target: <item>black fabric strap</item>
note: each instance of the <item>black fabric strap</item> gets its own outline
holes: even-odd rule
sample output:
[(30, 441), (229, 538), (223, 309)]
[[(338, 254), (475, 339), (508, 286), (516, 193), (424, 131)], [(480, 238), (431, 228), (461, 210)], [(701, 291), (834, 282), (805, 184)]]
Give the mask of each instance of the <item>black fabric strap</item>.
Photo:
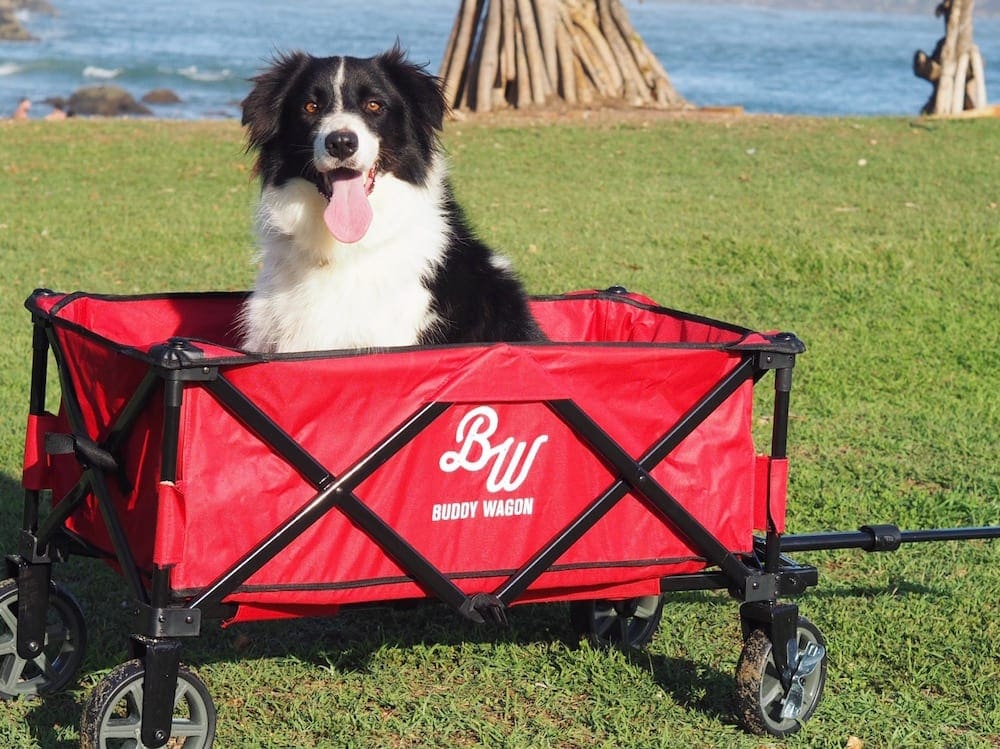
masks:
[(46, 433), (45, 438), (45, 450), (49, 455), (75, 454), (78, 460), (84, 467), (97, 469), (108, 472), (118, 472), (119, 468), (117, 461), (112, 454), (100, 447), (97, 443), (85, 436), (61, 433)]

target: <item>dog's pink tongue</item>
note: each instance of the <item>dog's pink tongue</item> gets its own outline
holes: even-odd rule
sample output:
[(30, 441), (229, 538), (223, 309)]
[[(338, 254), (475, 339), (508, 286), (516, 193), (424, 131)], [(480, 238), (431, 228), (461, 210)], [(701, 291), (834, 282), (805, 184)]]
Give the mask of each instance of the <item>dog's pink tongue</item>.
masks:
[(324, 220), (331, 234), (339, 241), (345, 243), (355, 243), (364, 237), (371, 223), (373, 216), (372, 208), (368, 200), (364, 174), (361, 173), (354, 177), (332, 181), (332, 196), (328, 206), (324, 212)]

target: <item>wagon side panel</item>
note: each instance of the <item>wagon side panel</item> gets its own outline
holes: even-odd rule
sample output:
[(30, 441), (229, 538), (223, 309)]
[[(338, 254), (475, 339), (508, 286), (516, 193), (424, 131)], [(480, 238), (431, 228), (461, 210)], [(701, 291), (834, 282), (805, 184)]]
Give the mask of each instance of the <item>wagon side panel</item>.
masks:
[[(99, 445), (106, 441), (114, 424), (137, 390), (148, 370), (147, 364), (123, 355), (111, 345), (73, 330), (57, 327), (55, 336), (59, 354), (60, 379), (63, 390), (62, 422), (68, 434), (86, 438)], [(159, 471), (162, 406), (160, 399), (153, 398), (142, 411), (130, 430), (130, 437), (113, 455), (119, 466), (118, 472), (106, 476), (112, 508), (121, 523), (139, 568), (148, 572), (152, 564), (153, 529), (156, 523), (156, 487)], [(66, 529), (110, 557), (114, 551), (96, 496), (90, 492), (78, 508), (66, 521)], [(69, 455), (52, 456), (53, 473), (51, 477), (54, 504), (63, 501), (83, 473), (80, 464)], [(76, 409), (81, 423), (73, 425), (65, 413)], [(67, 391), (76, 402), (78, 409), (68, 408)]]
[[(551, 398), (572, 399), (636, 459), (644, 453), (739, 360), (719, 349), (602, 349), (597, 356), (578, 347), (517, 348), (500, 384), (476, 360), (490, 354), (476, 348), (332, 359), (274, 362), (230, 369), (223, 375), (336, 477), (347, 471), (412, 412), (431, 400), (454, 403), (442, 416), (353, 490), (357, 497), (466, 592), (480, 592), (503, 582), (619, 478), (544, 402)], [(161, 562), (175, 563), (174, 585), (184, 593), (208, 584), (316, 495), (316, 489), (205, 390), (191, 388), (185, 400), (181, 473), (176, 490), (162, 508)], [(341, 513), (334, 509), (241, 586), (228, 600), (274, 606), (324, 605), (425, 596), (390, 556)], [(751, 391), (748, 383), (703, 423), (652, 475), (734, 550), (750, 549), (753, 448), (749, 435)], [(529, 589), (528, 599), (543, 599), (655, 581), (661, 575), (701, 568), (705, 563), (644, 500), (630, 493)]]

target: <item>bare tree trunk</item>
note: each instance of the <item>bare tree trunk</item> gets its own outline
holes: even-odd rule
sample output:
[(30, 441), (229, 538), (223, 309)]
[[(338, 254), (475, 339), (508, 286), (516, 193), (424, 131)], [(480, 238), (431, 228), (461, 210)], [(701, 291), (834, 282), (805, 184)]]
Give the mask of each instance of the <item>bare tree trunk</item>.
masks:
[(676, 92), (665, 70), (633, 28), (621, 0), (462, 0), (446, 49), (440, 73), (448, 102), (453, 108), (486, 111), (494, 107), (543, 105), (555, 99), (572, 104), (606, 101), (662, 108), (681, 108), (689, 106)]
[(933, 93), (923, 108), (922, 113), (943, 115), (956, 114), (965, 110), (981, 109), (987, 107), (984, 66), (980, 51), (973, 41), (973, 17), (975, 0), (944, 0), (936, 7), (935, 14), (944, 18), (945, 34), (930, 56), (919, 49), (914, 57), (913, 69), (916, 76), (928, 80), (934, 87)]

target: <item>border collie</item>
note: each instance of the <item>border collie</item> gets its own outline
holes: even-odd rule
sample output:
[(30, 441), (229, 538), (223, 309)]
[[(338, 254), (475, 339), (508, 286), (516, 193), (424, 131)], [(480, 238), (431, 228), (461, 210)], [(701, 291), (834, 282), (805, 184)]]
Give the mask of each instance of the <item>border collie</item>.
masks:
[(492, 251), (474, 236), (452, 194), (439, 141), (446, 105), (438, 79), (408, 61), (398, 46), (374, 58), (333, 57), (319, 58), (300, 52), (279, 55), (269, 69), (252, 79), (253, 88), (242, 104), (248, 151), (257, 151), (255, 169), (262, 186), (257, 226), (262, 264), (255, 285), (239, 319), (245, 349), (269, 353), (456, 343), (541, 340), (543, 336), (528, 309), (525, 293), (506, 259)]

